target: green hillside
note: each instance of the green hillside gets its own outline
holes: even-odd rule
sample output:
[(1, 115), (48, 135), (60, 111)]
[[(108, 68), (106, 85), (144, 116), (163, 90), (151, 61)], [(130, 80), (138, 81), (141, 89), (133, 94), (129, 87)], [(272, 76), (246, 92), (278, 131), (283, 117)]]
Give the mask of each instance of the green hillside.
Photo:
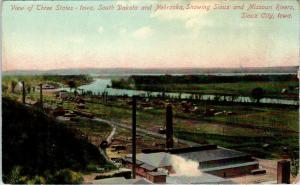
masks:
[(2, 121), (3, 125), (2, 132), (2, 145), (3, 179), (5, 183), (44, 183), (80, 183), (82, 178), (78, 172), (87, 171), (90, 164), (95, 164), (98, 166), (105, 166), (107, 162), (96, 147), (88, 142), (87, 137), (77, 130), (66, 126), (55, 121), (54, 119), (47, 116), (41, 111), (27, 107), (21, 104), (2, 97)]

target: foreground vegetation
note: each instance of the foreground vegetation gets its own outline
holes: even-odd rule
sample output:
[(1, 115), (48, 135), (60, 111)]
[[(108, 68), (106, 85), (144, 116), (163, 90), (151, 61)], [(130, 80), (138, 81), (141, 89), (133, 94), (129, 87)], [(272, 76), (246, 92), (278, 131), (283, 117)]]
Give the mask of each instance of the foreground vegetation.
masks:
[(62, 183), (81, 183), (83, 179), (80, 172), (87, 171), (90, 164), (94, 164), (104, 167), (107, 163), (105, 159), (94, 145), (90, 144), (86, 136), (82, 134), (79, 130), (70, 128), (53, 120), (37, 109), (32, 109), (3, 97), (2, 102), (3, 109), (2, 119), (3, 125), (2, 129), (3, 135), (2, 141), (3, 173), (3, 179), (5, 183), (45, 183), (49, 184)]

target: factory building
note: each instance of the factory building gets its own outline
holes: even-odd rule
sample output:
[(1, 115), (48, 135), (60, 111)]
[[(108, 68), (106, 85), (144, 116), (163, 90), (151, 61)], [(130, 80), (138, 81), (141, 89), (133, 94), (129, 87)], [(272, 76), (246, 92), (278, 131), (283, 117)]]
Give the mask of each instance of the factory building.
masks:
[[(164, 152), (156, 152), (158, 153), (147, 154), (141, 153), (136, 155), (136, 171), (137, 175), (144, 177), (146, 177), (148, 172), (155, 172), (164, 170), (169, 173), (175, 173), (172, 169), (171, 160), (171, 154)], [(132, 168), (132, 159), (130, 154), (123, 158), (123, 165), (124, 165), (128, 168)]]
[[(138, 176), (146, 177), (147, 172), (154, 172), (164, 170), (169, 174), (174, 174), (175, 172), (173, 168), (172, 159), (171, 159), (173, 155), (179, 156), (187, 160), (196, 161), (199, 165), (199, 170), (203, 172), (218, 176), (223, 178), (232, 177), (248, 174), (251, 174), (252, 171), (259, 169), (259, 163), (249, 155), (245, 153), (233, 150), (222, 148), (215, 145), (204, 145), (206, 146), (193, 147), (176, 149), (154, 150), (148, 150), (144, 153), (137, 154), (136, 158), (137, 160), (137, 165), (136, 167)], [(132, 161), (131, 155), (127, 155), (123, 160), (123, 164), (130, 169)]]

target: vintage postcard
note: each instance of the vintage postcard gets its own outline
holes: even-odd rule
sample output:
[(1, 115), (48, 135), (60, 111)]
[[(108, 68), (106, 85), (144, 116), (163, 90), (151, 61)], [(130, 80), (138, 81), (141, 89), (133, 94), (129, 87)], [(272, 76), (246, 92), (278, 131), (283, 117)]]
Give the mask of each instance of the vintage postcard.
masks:
[(299, 20), (299, 0), (111, 0), (89, 1), (74, 0), (52, 1), (6, 1), (2, 1), (2, 34), (1, 109), (2, 113), (1, 140), (2, 182), (6, 184), (261, 184), (291, 184), (299, 182), (299, 49), (300, 43)]

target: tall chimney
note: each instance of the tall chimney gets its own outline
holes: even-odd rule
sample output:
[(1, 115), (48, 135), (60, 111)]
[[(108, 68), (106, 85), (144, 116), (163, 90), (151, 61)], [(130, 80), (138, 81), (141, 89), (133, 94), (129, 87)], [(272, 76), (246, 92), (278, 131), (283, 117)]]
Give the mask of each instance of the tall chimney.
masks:
[(290, 184), (290, 162), (286, 160), (280, 160), (282, 161), (278, 161), (277, 166), (277, 183), (280, 184)]
[(43, 95), (42, 84), (39, 84), (40, 88), (40, 104), (42, 110), (43, 108)]
[(132, 178), (135, 179), (136, 177), (136, 96), (132, 96)]
[(166, 148), (173, 148), (173, 119), (172, 106), (169, 104), (166, 109)]
[(26, 82), (22, 81), (22, 103), (25, 104), (25, 98), (26, 94), (25, 89), (25, 83)]

